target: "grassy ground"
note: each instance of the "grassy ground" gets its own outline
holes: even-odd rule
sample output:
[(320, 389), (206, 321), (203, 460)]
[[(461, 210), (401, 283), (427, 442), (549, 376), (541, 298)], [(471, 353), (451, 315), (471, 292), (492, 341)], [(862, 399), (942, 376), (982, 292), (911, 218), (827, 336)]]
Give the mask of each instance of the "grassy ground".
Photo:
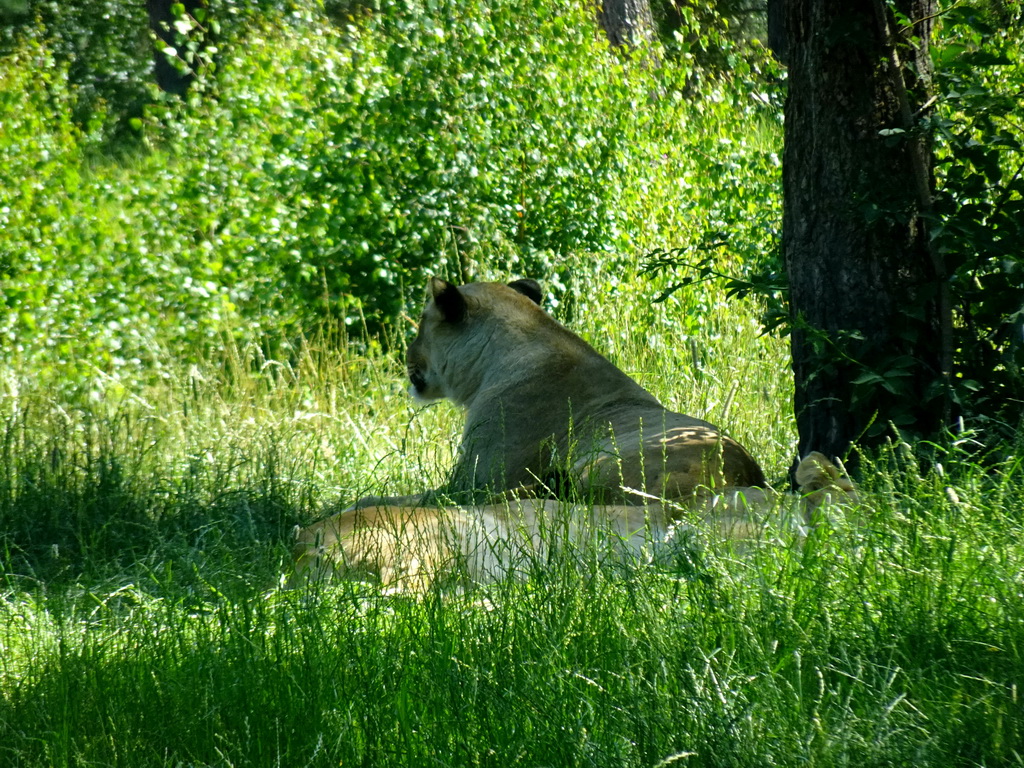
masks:
[[(414, 601), (359, 583), (291, 591), (280, 589), (291, 527), (368, 491), (407, 491), (435, 484), (449, 462), (459, 426), (458, 414), (443, 404), (418, 411), (403, 394), (401, 360), (374, 350), (320, 340), (282, 361), (228, 345), (220, 359), (171, 361), (167, 377), (146, 381), (95, 378), (74, 392), (39, 391), (25, 373), (0, 367), (0, 766), (341, 766), (764, 766), (991, 766), (1024, 764), (1024, 525), (1019, 498), (1024, 470), (1012, 457), (973, 461), (966, 445), (945, 447), (925, 470), (903, 445), (879, 457), (866, 473), (862, 507), (815, 532), (802, 548), (782, 532), (741, 553), (714, 541), (698, 560), (670, 565), (577, 558), (538, 564), (528, 579)], [(672, 406), (722, 424), (749, 446), (780, 483), (794, 448), (785, 348), (758, 336), (749, 313), (738, 306), (676, 302), (651, 306), (649, 285), (614, 284), (598, 274), (587, 303), (562, 308), (573, 326)]]

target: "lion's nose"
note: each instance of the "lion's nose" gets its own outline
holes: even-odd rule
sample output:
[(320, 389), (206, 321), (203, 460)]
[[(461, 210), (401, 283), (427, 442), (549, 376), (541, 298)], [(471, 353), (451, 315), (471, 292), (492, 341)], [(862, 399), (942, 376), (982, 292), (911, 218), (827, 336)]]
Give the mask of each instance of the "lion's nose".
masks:
[(419, 372), (411, 369), (408, 373), (410, 382), (416, 391), (422, 393), (425, 391), (427, 384), (423, 375)]

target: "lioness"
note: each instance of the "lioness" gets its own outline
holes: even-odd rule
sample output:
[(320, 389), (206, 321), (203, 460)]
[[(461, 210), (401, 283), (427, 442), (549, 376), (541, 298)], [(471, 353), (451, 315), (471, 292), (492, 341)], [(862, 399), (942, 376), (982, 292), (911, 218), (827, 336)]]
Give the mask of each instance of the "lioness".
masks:
[(653, 558), (693, 557), (710, 537), (742, 543), (760, 538), (763, 530), (782, 531), (789, 529), (801, 536), (811, 516), (808, 512), (825, 503), (856, 501), (856, 492), (849, 480), (820, 453), (812, 453), (799, 464), (796, 475), (801, 485), (801, 497), (780, 494), (767, 487), (731, 488), (720, 494), (701, 496), (683, 507), (658, 499), (646, 505), (583, 505), (543, 499), (510, 499), (503, 503), (463, 507), (424, 507), (383, 505), (348, 510), (296, 531), (291, 587), (306, 581), (318, 582), (343, 577), (370, 577), (391, 590), (415, 594), (425, 592), (437, 580), (453, 575), (479, 584), (528, 570), (534, 562), (543, 562), (552, 547), (573, 547), (588, 553), (646, 553)]
[(424, 497), (363, 498), (355, 506), (410, 505), (445, 497), (462, 501), (479, 499), (479, 492), (512, 491), (509, 495), (568, 496), (571, 492), (591, 500), (639, 503), (650, 494), (664, 499), (688, 499), (700, 488), (718, 489), (730, 486), (764, 487), (763, 470), (741, 445), (706, 421), (669, 411), (650, 393), (540, 308), (541, 288), (533, 279), (508, 283), (475, 283), (459, 286), (432, 277), (418, 333), (406, 352), (411, 395), (423, 402), (446, 398), (465, 408), (466, 417), (458, 461), (445, 487)]

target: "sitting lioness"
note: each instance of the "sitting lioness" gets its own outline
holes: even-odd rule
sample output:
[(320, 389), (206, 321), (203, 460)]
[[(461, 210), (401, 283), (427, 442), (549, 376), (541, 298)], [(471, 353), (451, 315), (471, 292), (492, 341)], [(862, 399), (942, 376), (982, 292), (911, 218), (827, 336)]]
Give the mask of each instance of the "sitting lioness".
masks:
[(590, 500), (638, 503), (645, 498), (690, 499), (698, 489), (765, 486), (763, 471), (747, 451), (709, 422), (667, 410), (649, 392), (540, 308), (541, 290), (534, 280), (518, 280), (509, 284), (475, 283), (459, 286), (432, 277), (417, 336), (408, 348), (407, 364), (411, 395), (423, 402), (446, 398), (465, 408), (466, 417), (458, 461), (446, 486), (423, 497), (363, 498), (355, 508), (383, 504), (409, 505), (444, 498), (470, 502), (504, 490), (507, 496), (576, 496)]

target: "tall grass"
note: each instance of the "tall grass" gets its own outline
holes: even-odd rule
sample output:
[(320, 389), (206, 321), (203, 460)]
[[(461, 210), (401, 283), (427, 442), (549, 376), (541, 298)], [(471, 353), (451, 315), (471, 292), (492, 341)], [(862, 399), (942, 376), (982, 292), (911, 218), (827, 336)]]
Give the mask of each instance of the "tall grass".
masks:
[[(742, 551), (712, 540), (698, 559), (676, 564), (578, 557), (535, 564), (528, 578), (412, 600), (360, 582), (281, 590), (291, 528), (367, 491), (413, 490), (438, 483), (459, 431), (457, 414), (445, 405), (414, 411), (403, 393), (400, 360), (371, 348), (321, 341), (279, 360), (227, 343), (220, 359), (167, 361), (168, 378), (141, 382), (98, 376), (78, 393), (52, 394), (34, 389), (29, 376), (4, 368), (0, 418), (0, 764), (24, 766), (341, 766), (753, 766), (1014, 765), (1024, 762), (1024, 724), (1019, 691), (1024, 673), (1024, 533), (1019, 500), (1023, 469), (1010, 457), (980, 465), (954, 444), (925, 472), (901, 445), (878, 458), (865, 475), (862, 505), (815, 529), (802, 546), (780, 530)], [(793, 441), (783, 351), (756, 336), (743, 309), (708, 302), (699, 323), (681, 331), (675, 308), (649, 305), (638, 286), (619, 284), (577, 307), (572, 325), (674, 407), (725, 423), (780, 478)]]

